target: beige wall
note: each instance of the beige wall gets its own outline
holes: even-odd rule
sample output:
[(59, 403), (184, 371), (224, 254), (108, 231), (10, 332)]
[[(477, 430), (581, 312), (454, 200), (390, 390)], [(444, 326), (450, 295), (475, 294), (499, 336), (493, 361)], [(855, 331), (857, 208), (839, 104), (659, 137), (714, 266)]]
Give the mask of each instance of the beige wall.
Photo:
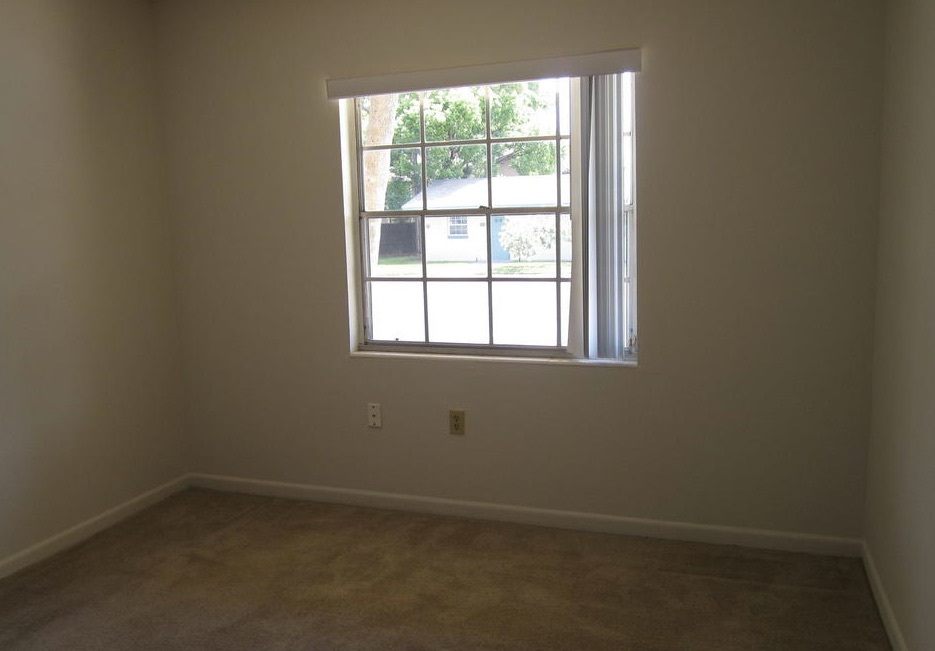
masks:
[[(861, 533), (869, 410), (881, 82), (882, 6), (877, 0), (757, 2), (476, 0), (466, 12), (462, 2), (164, 0), (156, 4), (179, 266), (195, 468), (207, 473), (649, 518), (851, 536)], [(638, 368), (569, 368), (482, 362), (350, 358), (347, 349), (347, 300), (337, 104), (325, 100), (324, 80), (337, 77), (635, 47), (645, 49), (638, 103), (639, 141), (641, 363)], [(466, 408), (469, 433), (463, 439), (446, 435), (446, 408)], [(365, 402), (383, 403), (384, 430), (365, 429)]]
[(0, 514), (0, 560), (175, 477), (185, 470), (177, 392), (179, 369), (162, 167), (158, 163), (152, 6), (144, 1), (4, 0), (0, 5)]
[(935, 371), (935, 147), (935, 3), (931, 0), (898, 0), (890, 3), (886, 77), (882, 207), (880, 227), (872, 438), (866, 525), (866, 541), (909, 649), (935, 649), (935, 620), (931, 617), (935, 596)]

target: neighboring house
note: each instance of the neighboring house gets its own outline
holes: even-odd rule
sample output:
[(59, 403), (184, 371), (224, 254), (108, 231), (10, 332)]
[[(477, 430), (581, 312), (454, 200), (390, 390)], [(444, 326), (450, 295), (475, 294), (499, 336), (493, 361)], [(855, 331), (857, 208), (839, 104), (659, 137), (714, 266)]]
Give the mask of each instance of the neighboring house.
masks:
[[(430, 262), (472, 262), (486, 259), (486, 228), (482, 211), (475, 215), (430, 216), (426, 218), (425, 235), (426, 259)], [(532, 175), (528, 176), (498, 176), (491, 179), (491, 189), (494, 207), (536, 206), (554, 206), (556, 202), (556, 177), (552, 175)], [(427, 207), (431, 210), (486, 208), (488, 201), (488, 178), (483, 178), (431, 180), (427, 187)], [(399, 255), (399, 251), (406, 249), (417, 253), (417, 231), (409, 224), (383, 224), (385, 248), (381, 243), (381, 255)], [(501, 244), (499, 235), (510, 216), (492, 214), (491, 257), (493, 261), (509, 261), (511, 255)], [(402, 206), (402, 210), (422, 210), (423, 197), (421, 192)], [(555, 245), (532, 256), (533, 260), (554, 259)], [(570, 191), (569, 176), (564, 173), (561, 177), (561, 197), (566, 200)], [(563, 251), (562, 259), (570, 259), (571, 251)], [(408, 248), (400, 239), (410, 239)], [(400, 231), (392, 235), (386, 231)]]

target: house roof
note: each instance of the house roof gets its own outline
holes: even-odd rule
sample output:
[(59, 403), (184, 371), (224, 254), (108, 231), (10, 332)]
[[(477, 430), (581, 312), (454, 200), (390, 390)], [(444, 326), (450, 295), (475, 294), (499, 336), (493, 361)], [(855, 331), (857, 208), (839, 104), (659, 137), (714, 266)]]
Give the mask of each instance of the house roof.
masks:
[[(531, 175), (529, 176), (498, 176), (492, 178), (493, 207), (538, 206), (554, 206), (556, 202), (556, 187), (554, 175)], [(487, 177), (479, 178), (439, 180), (428, 182), (428, 209), (457, 209), (471, 208), (488, 205), (487, 186)], [(404, 210), (420, 210), (422, 206), (422, 193), (420, 192), (400, 208)], [(561, 178), (561, 193), (566, 202), (569, 195), (569, 175), (563, 174)]]

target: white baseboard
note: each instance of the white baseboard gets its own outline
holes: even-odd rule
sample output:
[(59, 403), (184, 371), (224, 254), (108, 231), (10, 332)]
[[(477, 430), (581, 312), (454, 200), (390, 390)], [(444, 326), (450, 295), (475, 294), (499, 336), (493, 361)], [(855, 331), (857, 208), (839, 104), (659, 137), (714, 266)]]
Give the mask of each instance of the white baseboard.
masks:
[(888, 630), (893, 638), (896, 651), (907, 651), (867, 548), (860, 540), (789, 532), (633, 518), (593, 513), (567, 511), (380, 492), (259, 480), (203, 474), (190, 474), (182, 476), (140, 495), (0, 561), (0, 578), (45, 559), (76, 544), (181, 490), (191, 486), (209, 489), (330, 503), (334, 503), (545, 526), (567, 529), (657, 538), (852, 557), (864, 557), (872, 587)]
[(872, 592), (889, 638), (894, 651), (908, 651), (908, 648), (886, 592), (869, 548), (865, 541), (862, 546), (862, 557)]
[(0, 579), (17, 571), (75, 545), (97, 533), (189, 486), (189, 475), (184, 475), (135, 497), (123, 503), (8, 557), (0, 560)]
[(490, 520), (504, 521), (569, 529), (679, 540), (841, 556), (861, 557), (862, 540), (766, 530), (641, 519), (592, 513), (566, 511), (368, 491), (200, 474), (194, 474), (189, 477), (192, 486), (224, 491), (245, 493), (294, 499), (409, 511)]

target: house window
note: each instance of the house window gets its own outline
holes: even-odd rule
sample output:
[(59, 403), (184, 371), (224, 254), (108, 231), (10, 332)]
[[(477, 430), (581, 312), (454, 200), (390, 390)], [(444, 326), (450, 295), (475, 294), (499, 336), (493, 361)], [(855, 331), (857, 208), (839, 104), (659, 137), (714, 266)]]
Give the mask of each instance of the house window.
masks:
[(448, 238), (453, 239), (468, 238), (468, 221), (466, 216), (458, 215), (448, 217)]
[(360, 246), (357, 269), (360, 350), (635, 359), (635, 222), (633, 104), (634, 74), (624, 73), (580, 78), (548, 78), (520, 81), (359, 96), (346, 102), (347, 179), (349, 211)]

